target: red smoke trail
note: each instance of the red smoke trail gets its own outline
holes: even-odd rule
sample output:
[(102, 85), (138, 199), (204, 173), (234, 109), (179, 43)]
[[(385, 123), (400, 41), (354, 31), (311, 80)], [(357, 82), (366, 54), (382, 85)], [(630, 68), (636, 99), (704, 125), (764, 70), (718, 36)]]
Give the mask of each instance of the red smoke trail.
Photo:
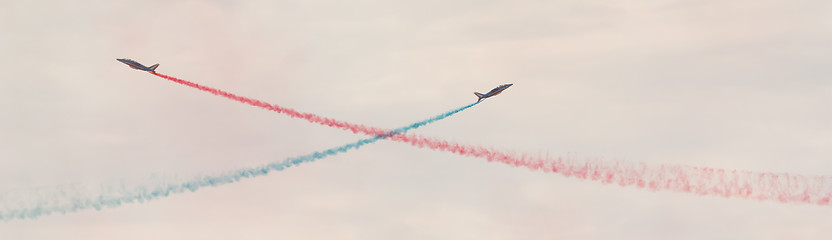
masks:
[[(595, 160), (589, 159), (581, 160), (571, 157), (559, 157), (555, 159), (524, 154), (511, 154), (479, 146), (473, 146), (410, 134), (398, 134), (387, 139), (405, 142), (417, 147), (449, 152), (466, 156), (477, 157), (518, 167), (525, 167), (531, 170), (540, 170), (577, 178), (622, 186), (629, 186), (656, 191), (672, 191), (689, 193), (706, 196), (732, 197), (745, 199), (770, 200), (786, 203), (804, 203), (820, 205), (829, 205), (832, 198), (832, 176), (807, 176), (784, 173), (772, 173), (672, 165), (649, 166), (643, 163)], [(323, 125), (349, 130), (355, 133), (374, 135), (387, 134), (387, 130), (349, 123), (319, 116), (311, 113), (302, 113), (295, 110), (236, 95), (220, 90), (160, 74), (153, 73), (158, 76), (175, 82), (233, 100)]]
[(407, 142), (414, 146), (455, 153), (461, 155), (484, 158), (490, 161), (495, 161), (514, 166), (560, 174), (569, 177), (622, 186), (629, 186), (656, 191), (672, 191), (690, 193), (706, 196), (716, 196), (778, 201), (784, 203), (804, 203), (829, 206), (832, 199), (832, 176), (807, 176), (784, 173), (768, 173), (675, 165), (663, 165), (649, 166), (643, 163), (586, 159), (582, 160), (571, 157), (559, 157), (555, 159), (524, 154), (512, 154), (478, 146), (467, 145), (413, 135), (406, 136), (396, 135), (389, 139)]
[(279, 113), (288, 115), (294, 118), (300, 118), (315, 123), (327, 126), (349, 130), (355, 133), (362, 133), (370, 135), (379, 135), (388, 133), (390, 131), (336, 120), (309, 113), (304, 113), (291, 109), (268, 103), (258, 100), (236, 95), (231, 93), (184, 80), (157, 73), (151, 72), (152, 74), (177, 83), (194, 88), (219, 96), (250, 105)]

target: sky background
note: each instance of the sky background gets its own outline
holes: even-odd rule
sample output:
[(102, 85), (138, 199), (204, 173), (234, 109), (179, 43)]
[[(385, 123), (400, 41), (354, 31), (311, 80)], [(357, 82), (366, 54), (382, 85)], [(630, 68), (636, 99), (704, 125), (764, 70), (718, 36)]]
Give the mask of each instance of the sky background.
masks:
[[(159, 72), (272, 103), (341, 120), (388, 128), (402, 126), (475, 101), (474, 91), (482, 92), (504, 83), (516, 84), (501, 95), (442, 121), (421, 128), (414, 133), (508, 151), (592, 157), (617, 160), (816, 175), (832, 175), (832, 14), (832, 2), (826, 1), (418, 1), (95, 1), (0, 1), (0, 192), (74, 183), (92, 185), (123, 179), (139, 179), (153, 174), (188, 176), (262, 164), (347, 143), (364, 137), (265, 111), (187, 88), (125, 66), (115, 58), (131, 58), (148, 66), (160, 62)], [(832, 208), (649, 191), (578, 180), (382, 140), (364, 148), (263, 177), (140, 204), (0, 223), (2, 239), (632, 239), (828, 239), (832, 234)]]

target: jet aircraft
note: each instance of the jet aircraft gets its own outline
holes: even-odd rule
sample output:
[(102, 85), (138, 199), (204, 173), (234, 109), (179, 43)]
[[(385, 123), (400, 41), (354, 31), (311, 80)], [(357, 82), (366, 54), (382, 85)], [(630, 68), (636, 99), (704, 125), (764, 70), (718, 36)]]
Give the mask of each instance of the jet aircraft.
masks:
[(475, 95), (479, 98), (478, 101), (478, 102), (483, 100), (483, 99), (491, 97), (497, 95), (509, 87), (513, 85), (514, 84), (503, 84), (493, 89), (487, 93), (483, 94), (478, 92), (474, 92)]
[(159, 66), (159, 64), (155, 64), (149, 67), (147, 67), (133, 60), (129, 59), (116, 59), (119, 61), (126, 64), (132, 68), (136, 69), (150, 72), (155, 73), (155, 69)]

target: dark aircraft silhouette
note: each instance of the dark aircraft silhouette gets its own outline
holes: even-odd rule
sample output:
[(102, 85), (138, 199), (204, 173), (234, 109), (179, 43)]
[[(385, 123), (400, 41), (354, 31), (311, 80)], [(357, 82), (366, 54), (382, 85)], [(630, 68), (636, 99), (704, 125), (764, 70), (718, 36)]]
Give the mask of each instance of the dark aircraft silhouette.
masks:
[(155, 64), (149, 67), (147, 67), (133, 60), (129, 59), (116, 59), (119, 61), (126, 64), (132, 68), (136, 69), (150, 72), (155, 73), (155, 69), (159, 66), (159, 64)]
[(491, 97), (497, 95), (509, 87), (513, 85), (514, 84), (503, 84), (493, 89), (487, 93), (483, 94), (478, 92), (474, 92), (475, 95), (479, 98), (478, 101), (478, 102), (483, 100), (483, 99)]

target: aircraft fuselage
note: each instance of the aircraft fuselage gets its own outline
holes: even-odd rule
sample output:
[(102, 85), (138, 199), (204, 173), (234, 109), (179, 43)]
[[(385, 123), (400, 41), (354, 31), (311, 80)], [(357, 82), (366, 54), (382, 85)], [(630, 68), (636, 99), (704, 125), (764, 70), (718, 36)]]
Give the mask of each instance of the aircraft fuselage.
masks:
[(479, 98), (478, 101), (480, 101), (483, 99), (491, 97), (497, 95), (509, 87), (510, 87), (514, 84), (504, 84), (499, 86), (484, 94), (476, 93), (475, 91), (475, 95)]
[(159, 64), (156, 64), (150, 67), (145, 66), (133, 60), (129, 59), (116, 59), (119, 61), (126, 64), (130, 67), (134, 69), (151, 72), (155, 73), (155, 70), (158, 65)]

